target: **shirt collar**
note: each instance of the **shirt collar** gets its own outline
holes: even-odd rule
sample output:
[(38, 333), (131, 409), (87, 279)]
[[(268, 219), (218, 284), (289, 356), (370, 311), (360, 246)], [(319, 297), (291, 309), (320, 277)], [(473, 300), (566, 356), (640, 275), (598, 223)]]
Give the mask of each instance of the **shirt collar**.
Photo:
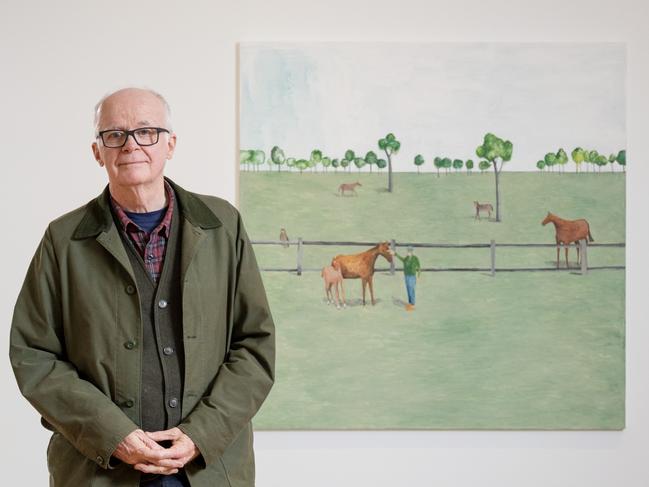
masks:
[[(170, 234), (171, 222), (175, 200), (174, 192), (169, 183), (165, 179), (164, 181), (165, 191), (167, 198), (168, 207), (164, 217), (160, 223), (151, 233), (158, 233), (163, 232), (164, 237), (168, 239)], [(110, 195), (110, 202), (121, 225), (123, 230), (128, 233), (134, 229), (136, 231), (145, 232), (138, 225), (131, 220), (116, 200)]]

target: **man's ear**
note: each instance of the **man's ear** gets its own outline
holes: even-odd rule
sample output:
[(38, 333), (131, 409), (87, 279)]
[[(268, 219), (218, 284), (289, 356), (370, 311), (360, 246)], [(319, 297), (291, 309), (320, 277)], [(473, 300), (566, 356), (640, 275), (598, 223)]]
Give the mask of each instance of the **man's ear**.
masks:
[(101, 156), (99, 150), (97, 142), (93, 142), (92, 145), (92, 149), (93, 155), (95, 159), (99, 164), (102, 168), (105, 165), (101, 159)]
[(167, 158), (168, 160), (172, 158), (173, 157), (176, 145), (177, 139), (175, 132), (172, 132), (169, 136), (167, 144), (168, 146), (168, 151)]

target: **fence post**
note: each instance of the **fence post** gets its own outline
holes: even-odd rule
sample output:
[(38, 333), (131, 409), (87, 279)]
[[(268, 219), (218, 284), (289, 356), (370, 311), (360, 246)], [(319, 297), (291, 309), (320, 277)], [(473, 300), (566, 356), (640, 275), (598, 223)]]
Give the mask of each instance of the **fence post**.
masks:
[[(395, 274), (395, 268), (394, 257), (390, 263), (390, 274), (393, 275)], [(390, 243), (391, 249), (395, 251), (396, 253), (396, 241), (393, 239), (391, 239)]]
[(492, 239), (490, 242), (490, 246), (491, 264), (491, 275), (494, 276), (496, 271), (495, 263), (496, 253), (496, 249), (495, 240)]
[(583, 275), (587, 274), (588, 267), (587, 258), (587, 247), (588, 247), (586, 239), (583, 239), (579, 241), (580, 250), (581, 264), (581, 274)]
[(298, 237), (298, 241), (297, 246), (298, 244), (297, 253), (297, 275), (300, 276), (302, 275), (302, 271), (303, 249), (303, 239), (300, 237)]

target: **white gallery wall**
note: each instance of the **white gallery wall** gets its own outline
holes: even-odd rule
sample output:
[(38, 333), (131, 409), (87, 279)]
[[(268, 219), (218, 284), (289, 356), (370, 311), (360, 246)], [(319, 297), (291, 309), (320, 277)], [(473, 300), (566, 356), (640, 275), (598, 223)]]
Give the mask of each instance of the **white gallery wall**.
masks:
[(256, 437), (258, 487), (379, 486), (562, 486), (648, 486), (649, 482), (649, 332), (648, 308), (649, 232), (647, 223), (649, 170), (645, 143), (649, 127), (649, 2), (628, 0), (442, 1), (331, 0), (324, 2), (287, 0), (191, 1), (30, 1), (0, 0), (0, 147), (2, 172), (0, 206), (3, 216), (0, 312), (5, 324), (0, 337), (0, 346), (5, 352), (0, 373), (0, 381), (5, 394), (1, 417), (0, 461), (4, 485), (47, 486), (45, 454), (49, 433), (40, 426), (37, 414), (19, 394), (7, 357), (9, 328), (13, 306), (29, 262), (48, 222), (96, 196), (106, 184), (106, 176), (91, 155), (93, 105), (105, 92), (128, 85), (148, 86), (164, 93), (171, 105), (179, 145), (166, 173), (189, 190), (217, 195), (237, 203), (237, 43), (254, 41), (503, 42), (627, 42), (627, 144), (629, 165), (627, 175), (627, 428), (619, 432), (474, 432), (470, 431), (386, 432), (257, 432)]

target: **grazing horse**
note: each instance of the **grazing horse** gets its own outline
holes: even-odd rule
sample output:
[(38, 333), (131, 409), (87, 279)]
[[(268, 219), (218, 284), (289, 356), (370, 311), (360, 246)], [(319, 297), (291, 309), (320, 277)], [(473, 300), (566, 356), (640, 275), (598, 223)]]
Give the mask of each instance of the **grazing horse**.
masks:
[(361, 186), (363, 185), (359, 182), (354, 182), (356, 183), (345, 183), (341, 184), (338, 188), (338, 192), (343, 196), (344, 196), (346, 191), (348, 191), (357, 196), (355, 189), (357, 186)]
[(578, 262), (580, 262), (579, 249), (579, 241), (583, 239), (587, 242), (593, 242), (594, 240), (590, 232), (589, 224), (586, 219), (570, 220), (565, 220), (549, 212), (541, 223), (545, 226), (549, 222), (554, 224), (556, 233), (555, 238), (557, 245), (557, 268), (559, 268), (559, 264), (560, 244), (566, 245), (565, 249), (566, 267), (569, 268), (568, 259), (568, 248), (571, 243), (575, 242), (577, 245), (577, 252)]
[(474, 205), (476, 209), (476, 214), (474, 219), (480, 219), (480, 211), (487, 211), (488, 213), (489, 218), (491, 218), (491, 215), (493, 211), (493, 206), (489, 203), (484, 203), (482, 204), (477, 201), (474, 201)]
[(340, 303), (341, 301), (339, 291), (339, 287), (342, 295), (342, 303), (346, 308), (343, 283), (343, 277), (340, 269), (337, 269), (332, 266), (325, 266), (321, 272), (321, 276), (324, 280), (326, 298), (329, 304), (333, 304), (334, 302), (332, 287), (335, 289), (336, 296), (335, 297), (335, 302), (336, 308), (340, 309)]
[(382, 242), (362, 253), (351, 255), (337, 255), (332, 261), (332, 267), (340, 270), (344, 278), (359, 278), (362, 280), (363, 302), (365, 306), (366, 286), (369, 284), (372, 306), (375, 302), (373, 291), (373, 278), (375, 262), (379, 255), (383, 256), (387, 261), (392, 263), (393, 259), (388, 242)]

